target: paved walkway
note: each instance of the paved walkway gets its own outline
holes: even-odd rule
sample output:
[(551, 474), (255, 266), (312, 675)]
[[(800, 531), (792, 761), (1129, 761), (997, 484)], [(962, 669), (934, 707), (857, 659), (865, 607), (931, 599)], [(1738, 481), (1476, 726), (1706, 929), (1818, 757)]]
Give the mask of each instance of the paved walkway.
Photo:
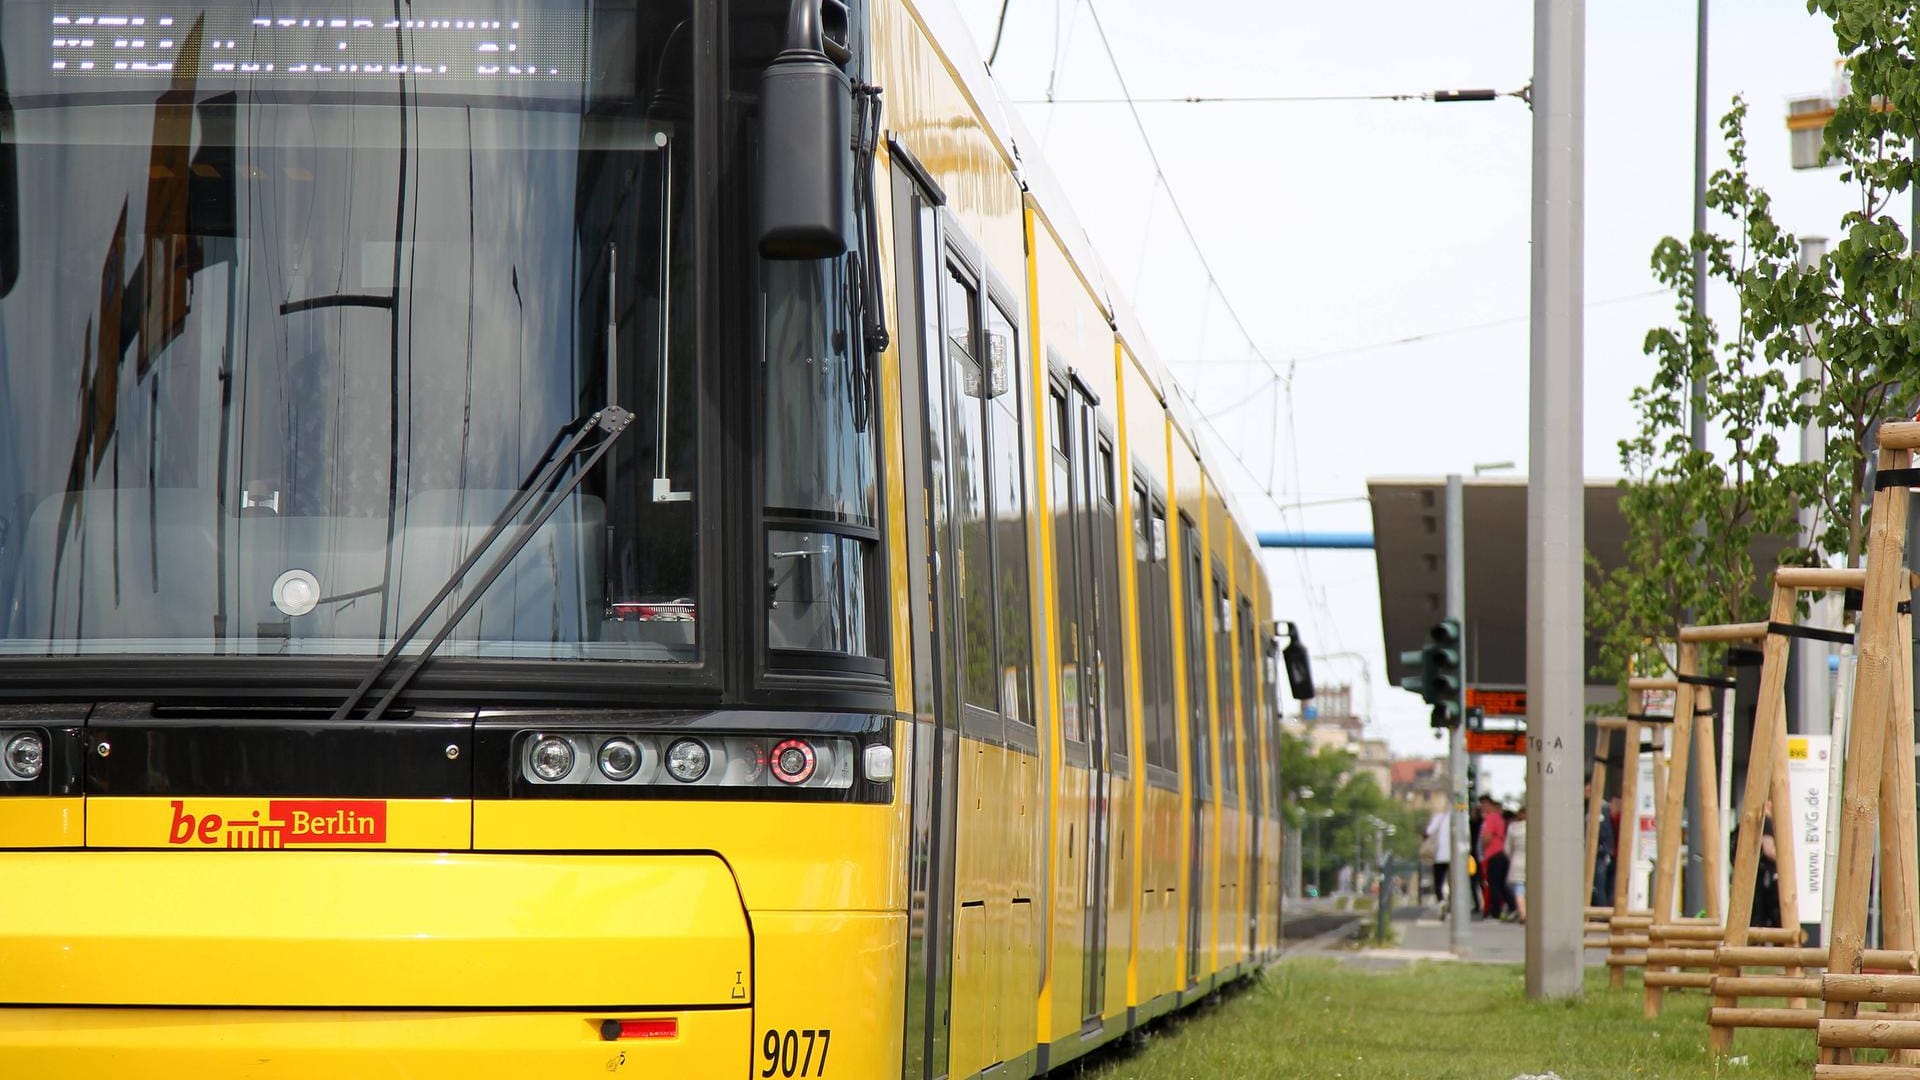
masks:
[[(1459, 956), (1449, 950), (1450, 933), (1448, 924), (1440, 919), (1435, 908), (1404, 908), (1396, 912), (1395, 925), (1399, 938), (1398, 945), (1382, 948), (1356, 949), (1329, 941), (1319, 952), (1335, 956), (1352, 965), (1372, 970), (1395, 970), (1423, 961), (1523, 964), (1525, 960), (1525, 927), (1519, 924), (1476, 920), (1471, 922), (1465, 953)], [(1589, 966), (1605, 964), (1606, 950), (1588, 948), (1585, 959)]]

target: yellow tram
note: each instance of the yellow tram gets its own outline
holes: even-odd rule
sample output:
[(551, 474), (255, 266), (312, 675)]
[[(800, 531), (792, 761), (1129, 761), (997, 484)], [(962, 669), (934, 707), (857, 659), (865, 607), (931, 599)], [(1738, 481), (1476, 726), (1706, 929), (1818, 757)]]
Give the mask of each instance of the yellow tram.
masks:
[(1254, 970), (1277, 950), (1280, 902), (1276, 681), (1283, 649), (1258, 555), (1162, 372), (943, 0), (464, 0), (459, 4), (10, 0), (0, 7), (0, 1077), (1019, 1077), (1047, 1071)]

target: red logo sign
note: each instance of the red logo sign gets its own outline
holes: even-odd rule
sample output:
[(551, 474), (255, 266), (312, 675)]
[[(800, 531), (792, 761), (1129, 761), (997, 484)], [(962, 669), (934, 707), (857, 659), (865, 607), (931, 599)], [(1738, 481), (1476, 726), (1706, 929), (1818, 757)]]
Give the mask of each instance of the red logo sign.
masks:
[(187, 811), (182, 800), (171, 801), (173, 816), (168, 835), (169, 845), (223, 846), (232, 849), (278, 849), (299, 845), (385, 844), (387, 828), (387, 803), (382, 800), (270, 800), (264, 818), (257, 808), (246, 817), (228, 819), (213, 813), (196, 815)]

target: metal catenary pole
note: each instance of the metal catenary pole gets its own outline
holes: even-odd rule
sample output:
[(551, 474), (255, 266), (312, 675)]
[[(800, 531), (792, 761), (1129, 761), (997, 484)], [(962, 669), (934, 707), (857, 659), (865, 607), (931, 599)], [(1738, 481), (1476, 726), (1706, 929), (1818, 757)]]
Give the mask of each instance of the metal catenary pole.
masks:
[(1580, 773), (1583, 756), (1584, 683), (1582, 387), (1584, 96), (1584, 0), (1535, 0), (1530, 351), (1530, 458), (1527, 519), (1528, 846), (1529, 917), (1526, 927), (1526, 986), (1530, 999), (1573, 997), (1581, 994), (1583, 917)]
[[(1707, 79), (1708, 45), (1708, 0), (1697, 1), (1695, 146), (1694, 155), (1693, 229), (1696, 235), (1705, 232), (1708, 134)], [(1685, 839), (1687, 851), (1683, 881), (1683, 915), (1699, 910), (1705, 897), (1704, 846), (1710, 840), (1700, 831), (1702, 793), (1683, 776), (1678, 778), (1685, 790)], [(1697, 376), (1691, 386), (1690, 442), (1695, 451), (1706, 448), (1705, 379)], [(1692, 300), (1696, 313), (1705, 311), (1707, 270), (1705, 248), (1694, 251)], [(1695, 523), (1696, 534), (1704, 535), (1704, 521)], [(1656, 919), (1667, 917), (1665, 913), (1656, 913)], [(1713, 723), (1709, 711), (1705, 722)]]
[[(1452, 804), (1451, 808), (1448, 894), (1450, 898), (1450, 950), (1462, 955), (1469, 946), (1471, 902), (1467, 865), (1470, 837), (1467, 817), (1469, 797), (1464, 711), (1460, 722), (1449, 731), (1448, 778)], [(1463, 486), (1460, 474), (1448, 475), (1445, 490), (1446, 614), (1462, 625), (1462, 647), (1465, 643), (1465, 592)]]

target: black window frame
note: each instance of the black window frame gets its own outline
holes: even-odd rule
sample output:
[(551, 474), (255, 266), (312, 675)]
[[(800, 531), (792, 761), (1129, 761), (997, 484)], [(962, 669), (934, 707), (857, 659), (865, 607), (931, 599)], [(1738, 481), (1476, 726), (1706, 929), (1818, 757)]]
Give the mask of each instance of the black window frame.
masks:
[(1097, 535), (1096, 634), (1102, 643), (1101, 685), (1109, 770), (1117, 777), (1131, 776), (1132, 703), (1127, 684), (1126, 641), (1127, 626), (1121, 616), (1124, 581), (1120, 560), (1127, 555), (1120, 541), (1119, 485), (1122, 481), (1116, 441), (1109, 422), (1095, 410), (1094, 457), (1089, 463), (1095, 489), (1092, 493), (1092, 518)]
[(1188, 685), (1188, 724), (1192, 766), (1190, 770), (1195, 782), (1194, 797), (1210, 802), (1214, 789), (1212, 774), (1214, 761), (1212, 732), (1211, 673), (1206, 658), (1206, 646), (1211, 623), (1206, 614), (1207, 588), (1205, 573), (1204, 539), (1192, 517), (1183, 510), (1177, 514), (1184, 562), (1183, 593), (1185, 654), (1184, 675)]
[[(982, 249), (963, 233), (949, 209), (942, 207), (938, 261), (944, 275), (959, 270), (973, 292), (968, 347), (980, 369), (983, 386), (990, 385), (993, 375), (991, 351), (987, 338), (989, 306), (1007, 319), (1013, 336), (1006, 392), (1017, 398), (1016, 423), (1021, 465), (1021, 542), (1026, 547), (1027, 595), (1023, 613), (1028, 620), (1028, 650), (1024, 673), (1027, 710), (1023, 716), (1013, 717), (1004, 698), (1007, 655), (1004, 606), (994, 602), (992, 642), (994, 705), (990, 708), (968, 699), (964, 674), (959, 681), (961, 726), (966, 735), (1038, 754), (1040, 746), (1039, 699), (1035, 668), (1039, 660), (1039, 646), (1032, 632), (1032, 609), (1036, 577), (1033, 545), (1032, 494), (1035, 487), (1030, 449), (1032, 418), (1025, 401), (1037, 396), (1028, 366), (1023, 361), (1028, 315), (1020, 294), (1008, 286), (985, 260)], [(987, 519), (988, 581), (996, 597), (1002, 564), (998, 530), (990, 524), (996, 520), (999, 496), (995, 473), (997, 447), (991, 415), (995, 393), (978, 395)], [(941, 350), (944, 357), (951, 323), (944, 277), (938, 293)], [(953, 526), (957, 543), (963, 544), (956, 496)], [(953, 596), (963, 617), (966, 599), (957, 588)], [(955, 400), (945, 401), (951, 421)], [(949, 462), (956, 458), (954, 447), (948, 446)]]
[[(1139, 710), (1142, 718), (1143, 753), (1148, 783), (1167, 790), (1178, 790), (1178, 738), (1173, 695), (1172, 620), (1169, 583), (1169, 540), (1164, 492), (1137, 458), (1131, 475), (1134, 505), (1135, 565), (1136, 634), (1139, 640), (1140, 690)], [(1154, 534), (1157, 522), (1160, 534), (1157, 547)]]
[(1216, 555), (1211, 561), (1212, 574), (1210, 600), (1213, 605), (1213, 636), (1215, 650), (1212, 668), (1212, 688), (1216, 704), (1216, 721), (1220, 768), (1220, 786), (1224, 801), (1230, 801), (1240, 793), (1237, 771), (1229, 766), (1238, 764), (1240, 751), (1238, 710), (1234, 706), (1235, 681), (1233, 671), (1234, 630), (1230, 580), (1224, 563)]
[(1257, 680), (1254, 657), (1257, 647), (1254, 626), (1254, 610), (1250, 599), (1244, 590), (1238, 592), (1236, 609), (1237, 621), (1236, 630), (1237, 650), (1240, 660), (1240, 700), (1238, 728), (1247, 808), (1257, 818), (1264, 808), (1259, 774), (1262, 760), (1257, 723), (1260, 715)]

